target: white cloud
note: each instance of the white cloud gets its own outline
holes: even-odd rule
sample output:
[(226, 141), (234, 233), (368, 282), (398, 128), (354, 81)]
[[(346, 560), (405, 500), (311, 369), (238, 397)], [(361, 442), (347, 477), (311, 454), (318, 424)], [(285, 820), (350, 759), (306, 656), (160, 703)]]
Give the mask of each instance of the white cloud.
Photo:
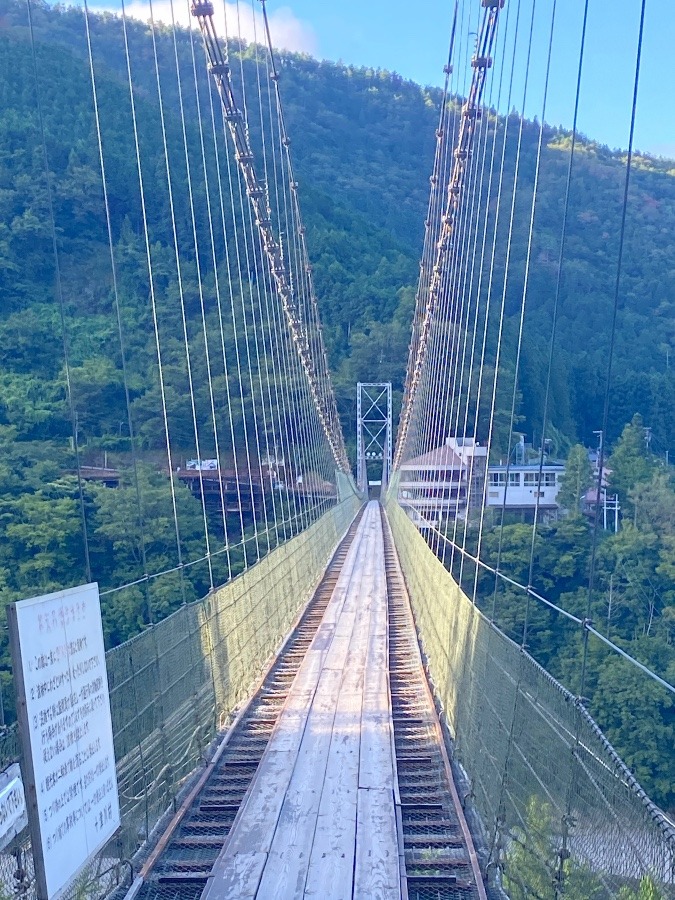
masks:
[(675, 143), (657, 143), (650, 147), (648, 143), (644, 142), (646, 147), (648, 148), (647, 152), (649, 152), (653, 155), (662, 157), (671, 160), (675, 160)]
[(310, 24), (297, 18), (289, 7), (282, 7), (269, 15), (271, 37), (274, 45), (285, 49), (301, 51), (318, 57), (318, 41), (316, 33)]
[[(255, 14), (247, 0), (237, 4), (214, 0), (214, 20), (219, 37), (224, 38), (226, 33), (231, 37), (240, 37), (250, 42), (266, 43), (263, 18), (256, 2)], [(275, 47), (318, 55), (317, 35), (310, 24), (298, 18), (288, 5), (268, 13), (272, 41)], [(184, 27), (189, 27), (194, 20), (190, 13), (187, 0), (173, 0), (173, 21)], [(157, 0), (151, 4), (154, 21), (170, 25), (172, 21), (171, 0)], [(126, 15), (144, 21), (150, 20), (150, 4), (145, 0), (133, 0), (125, 5)], [(121, 13), (120, 5), (104, 3), (102, 8), (114, 13)]]

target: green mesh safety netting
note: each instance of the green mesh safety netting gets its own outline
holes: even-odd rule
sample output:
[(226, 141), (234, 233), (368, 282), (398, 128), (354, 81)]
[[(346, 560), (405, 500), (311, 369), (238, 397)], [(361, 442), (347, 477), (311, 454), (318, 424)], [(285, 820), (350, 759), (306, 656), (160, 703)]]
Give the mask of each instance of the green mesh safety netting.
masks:
[[(338, 503), (311, 526), (282, 545), (232, 581), (201, 600), (185, 606), (145, 632), (106, 653), (122, 822), (121, 831), (69, 893), (74, 897), (99, 897), (110, 891), (129, 870), (120, 861), (131, 858), (146, 841), (154, 826), (173, 804), (187, 778), (199, 765), (216, 732), (226, 726), (235, 708), (243, 701), (314, 591), (333, 552), (363, 502), (343, 477), (338, 476)], [(24, 870), (23, 894), (33, 897), (31, 846), (26, 833), (0, 854), (0, 891), (11, 897)], [(0, 737), (0, 760), (4, 766), (20, 757), (20, 747), (14, 728)]]
[(463, 593), (396, 501), (390, 498), (387, 511), (433, 683), (454, 742), (454, 758), (468, 773), (473, 801), (483, 824), (487, 866), (514, 898), (594, 900), (613, 896), (622, 900), (652, 900), (675, 897), (675, 828), (647, 797), (584, 708), (523, 650), (492, 625)]

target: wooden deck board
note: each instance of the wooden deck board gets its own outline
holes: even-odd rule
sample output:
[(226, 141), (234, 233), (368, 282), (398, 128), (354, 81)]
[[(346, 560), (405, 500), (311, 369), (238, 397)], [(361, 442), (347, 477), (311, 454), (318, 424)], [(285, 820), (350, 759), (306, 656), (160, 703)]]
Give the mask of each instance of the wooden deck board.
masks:
[(229, 865), (215, 869), (213, 874), (207, 883), (203, 896), (209, 895), (227, 900), (251, 900), (256, 897), (259, 883), (267, 858), (266, 853), (240, 853), (231, 859)]
[(203, 896), (204, 900), (219, 900), (224, 897), (279, 898), (326, 897), (350, 900), (354, 897), (400, 897), (397, 826), (393, 787), (392, 728), (389, 706), (386, 585), (382, 531), (378, 504), (368, 505), (316, 635), (302, 663), (250, 789), (234, 823), (228, 842), (216, 864)]
[(401, 895), (396, 819), (393, 813), (394, 805), (393, 792), (385, 789), (359, 789), (358, 794), (356, 853), (353, 893), (354, 900), (394, 900)]
[(359, 788), (380, 788), (393, 791), (395, 778), (392, 748), (392, 730), (388, 673), (388, 635), (386, 583), (384, 567), (384, 549), (380, 526), (379, 540), (376, 553), (376, 584), (368, 640), (361, 724), (361, 747), (359, 777)]
[(305, 897), (320, 897), (351, 898), (354, 870), (361, 733), (360, 728), (365, 676), (365, 667), (362, 662), (366, 656), (369, 637), (372, 604), (359, 603), (357, 609), (335, 716), (328, 763), (325, 775), (305, 891)]
[[(299, 750), (312, 703), (325, 661), (335, 633), (336, 609), (342, 609), (351, 577), (362, 547), (355, 541), (350, 550), (319, 628), (302, 662), (265, 753), (233, 826), (229, 840), (215, 868), (227, 865), (238, 853), (266, 852), (270, 849), (285, 796)], [(207, 887), (203, 900), (208, 900), (211, 896)]]
[(335, 669), (325, 669), (321, 677), (283, 804), (259, 889), (261, 897), (295, 898), (303, 896), (311, 848), (314, 836), (336, 709), (336, 703), (342, 672)]

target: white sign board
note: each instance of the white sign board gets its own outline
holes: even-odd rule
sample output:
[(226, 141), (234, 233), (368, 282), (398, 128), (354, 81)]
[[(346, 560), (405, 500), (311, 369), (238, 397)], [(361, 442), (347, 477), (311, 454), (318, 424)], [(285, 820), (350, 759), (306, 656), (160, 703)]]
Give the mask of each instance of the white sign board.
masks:
[(28, 822), (24, 790), (19, 763), (14, 763), (0, 774), (0, 850), (4, 849), (16, 835), (20, 833), (26, 826)]
[(17, 703), (24, 753), (26, 790), (40, 900), (56, 898), (85, 864), (112, 837), (120, 823), (118, 793), (98, 586), (92, 584), (12, 604), (8, 608), (17, 691)]
[(204, 460), (194, 459), (186, 461), (186, 468), (189, 470), (197, 470), (210, 471), (218, 469), (218, 459), (206, 459)]

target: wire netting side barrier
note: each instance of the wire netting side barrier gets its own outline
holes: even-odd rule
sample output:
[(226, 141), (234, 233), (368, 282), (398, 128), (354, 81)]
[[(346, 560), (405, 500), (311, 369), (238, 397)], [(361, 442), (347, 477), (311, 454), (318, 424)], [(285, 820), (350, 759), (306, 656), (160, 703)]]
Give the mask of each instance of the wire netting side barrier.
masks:
[[(175, 804), (188, 776), (202, 763), (217, 732), (227, 726), (237, 706), (249, 695), (251, 687), (283, 640), (318, 583), (332, 553), (355, 516), (362, 502), (342, 476), (338, 476), (340, 501), (311, 526), (274, 550), (239, 576), (201, 600), (185, 606), (141, 634), (106, 653), (122, 824), (117, 836), (72, 887), (67, 897), (103, 897), (132, 873), (125, 861), (132, 859), (152, 835), (154, 827)], [(34, 896), (30, 842), (25, 831), (0, 856), (0, 890), (7, 896), (19, 893), (29, 898)], [(4, 766), (20, 758), (20, 747), (15, 728), (0, 737), (0, 755)]]
[(646, 795), (583, 706), (524, 651), (493, 625), (462, 591), (395, 499), (388, 501), (387, 511), (432, 681), (454, 742), (454, 760), (468, 772), (472, 799), (484, 826), (488, 876), (502, 879), (510, 896), (550, 898), (635, 898), (653, 887), (649, 897), (675, 898), (675, 828)]

